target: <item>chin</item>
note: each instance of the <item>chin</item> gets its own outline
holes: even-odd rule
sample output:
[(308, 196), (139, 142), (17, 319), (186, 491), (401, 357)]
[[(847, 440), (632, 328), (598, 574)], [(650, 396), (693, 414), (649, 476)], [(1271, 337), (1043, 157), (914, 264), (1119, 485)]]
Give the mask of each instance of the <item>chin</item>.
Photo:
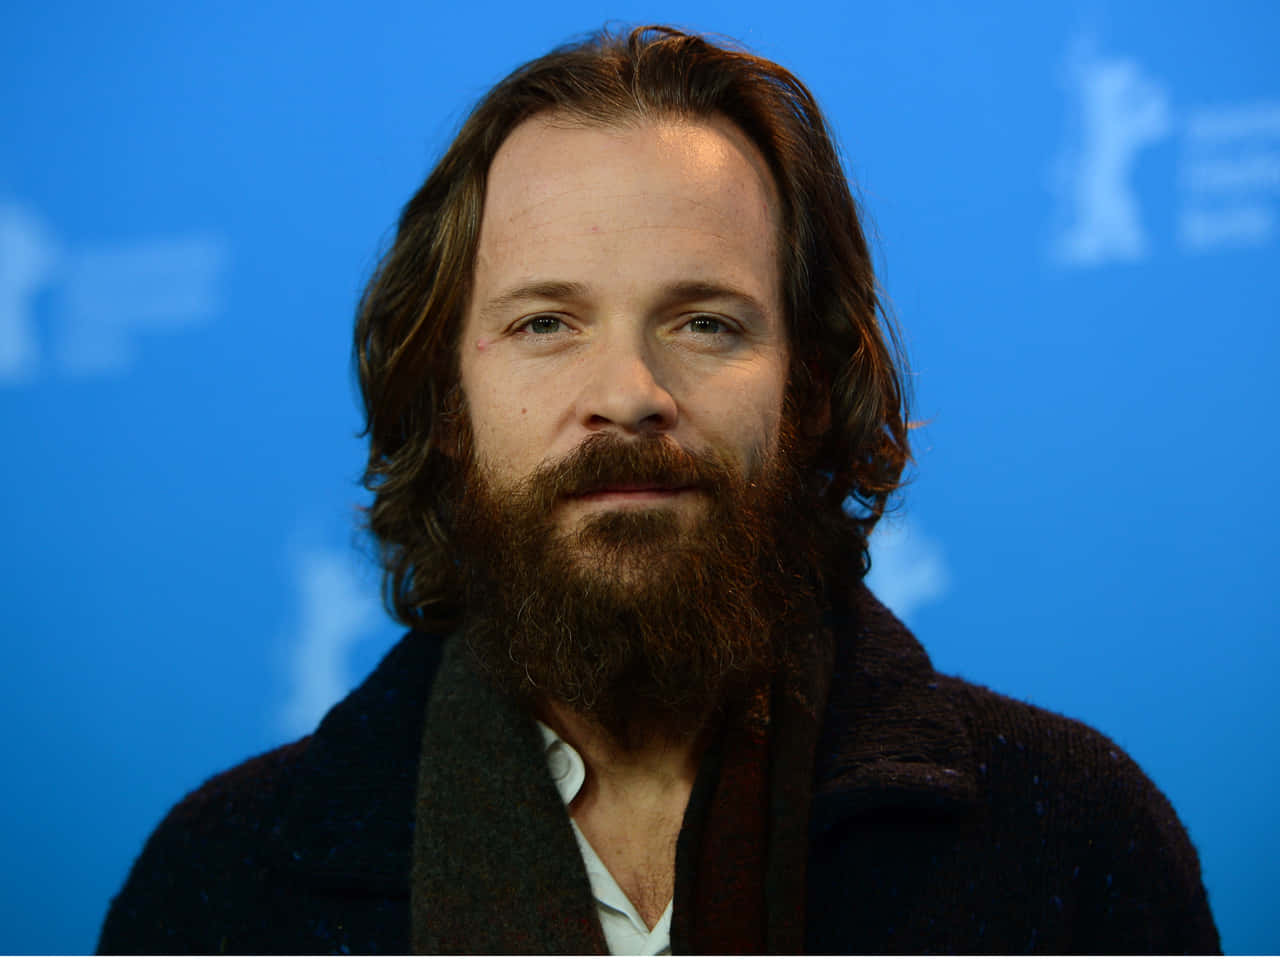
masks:
[(681, 498), (672, 502), (660, 503), (645, 501), (614, 503), (574, 503), (558, 523), (562, 533), (571, 537), (589, 538), (614, 528), (620, 532), (625, 531), (638, 542), (656, 536), (690, 532), (706, 518), (707, 508), (705, 499)]
[(667, 549), (678, 546), (680, 541), (696, 531), (703, 517), (689, 516), (686, 511), (673, 507), (629, 506), (622, 508), (593, 509), (577, 519), (567, 537), (567, 545), (578, 552), (587, 553), (593, 552), (606, 556), (616, 555), (620, 558), (651, 555), (654, 549)]

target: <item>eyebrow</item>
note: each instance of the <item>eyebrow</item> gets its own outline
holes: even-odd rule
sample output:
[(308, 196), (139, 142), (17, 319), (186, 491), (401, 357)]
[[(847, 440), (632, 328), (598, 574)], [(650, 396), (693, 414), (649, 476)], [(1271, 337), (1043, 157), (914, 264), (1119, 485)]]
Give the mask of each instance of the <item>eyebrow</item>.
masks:
[[(560, 301), (585, 300), (590, 295), (588, 286), (578, 282), (548, 280), (522, 284), (487, 301), (479, 313), (486, 318), (504, 314), (510, 309), (533, 301), (544, 300)], [(732, 300), (761, 319), (769, 313), (764, 305), (751, 295), (737, 288), (717, 282), (689, 280), (673, 283), (663, 288), (658, 299), (659, 308), (667, 308), (682, 303), (710, 300)]]
[(584, 284), (566, 281), (536, 281), (518, 286), (486, 302), (480, 312), (482, 316), (489, 317), (504, 314), (511, 308), (536, 300), (582, 300), (587, 296), (588, 288)]

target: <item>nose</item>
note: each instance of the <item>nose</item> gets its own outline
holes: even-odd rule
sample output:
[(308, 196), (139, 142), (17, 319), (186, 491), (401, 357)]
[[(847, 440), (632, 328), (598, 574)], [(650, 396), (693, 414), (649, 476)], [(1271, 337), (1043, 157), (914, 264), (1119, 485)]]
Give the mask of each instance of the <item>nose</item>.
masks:
[(591, 365), (578, 398), (578, 421), (590, 431), (612, 429), (628, 435), (668, 432), (676, 425), (677, 408), (674, 398), (665, 386), (651, 346), (640, 342), (601, 343), (586, 362)]

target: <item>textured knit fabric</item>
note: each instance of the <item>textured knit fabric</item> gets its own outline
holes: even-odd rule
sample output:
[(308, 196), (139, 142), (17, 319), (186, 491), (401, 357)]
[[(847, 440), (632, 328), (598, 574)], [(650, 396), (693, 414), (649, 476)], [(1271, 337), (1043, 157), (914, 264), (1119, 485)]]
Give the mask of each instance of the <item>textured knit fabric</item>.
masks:
[[(411, 945), (414, 953), (544, 954), (549, 953), (603, 954), (608, 952), (595, 910), (594, 899), (565, 808), (545, 767), (541, 737), (530, 714), (499, 694), (473, 669), (464, 643), (457, 636), (445, 645), (443, 660), (430, 695), (419, 763), (411, 878)], [(490, 904), (479, 924), (476, 906)]]
[[(722, 955), (803, 953), (805, 948), (806, 871), (812, 783), (824, 705), (832, 673), (835, 644), (831, 624), (820, 624), (820, 610), (814, 605), (793, 613), (792, 623), (810, 625), (776, 644), (781, 656), (772, 677), (757, 689), (740, 716), (726, 718), (710, 761), (705, 764), (704, 789), (693, 796), (681, 831), (689, 840), (683, 851), (677, 846), (677, 879), (672, 939), (685, 952)], [(845, 604), (838, 605), (843, 620)]]
[[(860, 586), (836, 624), (834, 666), (810, 789), (803, 937), (806, 951), (826, 953), (1217, 953), (1220, 949), (1194, 850), (1166, 799), (1123, 752), (1089, 727), (933, 671), (919, 643)], [(393, 649), (366, 682), (329, 713), (314, 734), (216, 776), (174, 808), (151, 836), (107, 914), (98, 949), (106, 953), (404, 953), (410, 950), (410, 896), (420, 752), (432, 724), (456, 725), (449, 710), (427, 711), (443, 648), (438, 638), (411, 634)], [(604, 952), (594, 904), (563, 805), (545, 772), (536, 726), (515, 716), (490, 718), (507, 736), (527, 739), (527, 752), (471, 759), (473, 798), (504, 824), (492, 833), (533, 828), (529, 845), (512, 844), (507, 862), (494, 864), (463, 835), (443, 853), (471, 878), (447, 908), (459, 915), (450, 928), (480, 930), (506, 952)], [(697, 845), (722, 759), (712, 751), (696, 786), (677, 849), (677, 893), (697, 884)], [(485, 882), (496, 869), (545, 889), (544, 917), (514, 934)], [(677, 912), (672, 922), (674, 952), (694, 946), (676, 933), (686, 927)]]

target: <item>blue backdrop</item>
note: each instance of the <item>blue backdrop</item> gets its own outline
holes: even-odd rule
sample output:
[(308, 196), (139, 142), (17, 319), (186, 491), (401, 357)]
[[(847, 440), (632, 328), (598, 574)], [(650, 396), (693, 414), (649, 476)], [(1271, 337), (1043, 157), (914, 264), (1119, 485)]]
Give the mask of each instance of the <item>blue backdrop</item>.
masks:
[(916, 630), (941, 668), (1084, 720), (1116, 738), (1168, 793), (1196, 842), (1227, 951), (1280, 952), (1280, 832), (1274, 816), (1277, 657), (1275, 431), (1280, 190), (1280, 6), (1271, 3), (825, 4), (624, 0), (603, 5), (259, 3), (9, 3), (0, 42), (0, 418), (5, 440), (0, 482), (0, 607), (9, 667), (1, 673), (0, 953), (91, 951), (107, 903), (159, 816), (207, 775), (304, 732), (365, 673), (398, 634), (378, 607), (375, 572), (353, 537), (363, 447), (348, 360), (354, 302), (399, 211), (475, 98), (514, 65), (605, 20), (666, 21), (734, 36), (803, 76), (831, 116), (875, 229), (884, 285), (907, 332), (920, 418), (918, 465), (902, 511), (876, 536), (874, 585)]

